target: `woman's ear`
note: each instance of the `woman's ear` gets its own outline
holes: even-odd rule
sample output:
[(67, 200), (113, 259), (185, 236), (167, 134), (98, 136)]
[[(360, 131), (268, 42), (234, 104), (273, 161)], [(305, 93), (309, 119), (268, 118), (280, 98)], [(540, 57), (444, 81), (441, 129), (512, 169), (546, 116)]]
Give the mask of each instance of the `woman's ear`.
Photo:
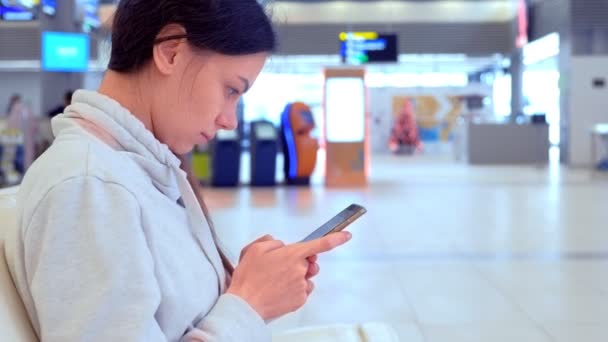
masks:
[(183, 26), (176, 24), (170, 24), (161, 29), (155, 40), (162, 40), (163, 38), (176, 37), (184, 37), (182, 38), (170, 39), (156, 43), (153, 47), (153, 60), (156, 67), (159, 72), (164, 75), (169, 75), (173, 73), (177, 65), (178, 57), (185, 51), (182, 44), (186, 38), (186, 31)]

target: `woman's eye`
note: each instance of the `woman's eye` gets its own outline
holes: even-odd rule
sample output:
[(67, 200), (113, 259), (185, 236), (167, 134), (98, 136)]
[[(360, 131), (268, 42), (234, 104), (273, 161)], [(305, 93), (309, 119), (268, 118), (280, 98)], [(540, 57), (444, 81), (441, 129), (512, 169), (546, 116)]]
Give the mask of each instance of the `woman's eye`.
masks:
[(235, 88), (228, 87), (228, 95), (231, 96), (235, 96), (239, 95), (239, 94), (238, 90), (234, 89)]

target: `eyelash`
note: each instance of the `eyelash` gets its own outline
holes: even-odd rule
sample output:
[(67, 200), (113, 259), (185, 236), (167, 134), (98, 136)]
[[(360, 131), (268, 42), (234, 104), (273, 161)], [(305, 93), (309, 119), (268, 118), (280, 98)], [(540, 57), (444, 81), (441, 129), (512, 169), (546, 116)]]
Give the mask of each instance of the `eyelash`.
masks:
[(228, 87), (228, 95), (231, 96), (240, 96), (240, 92), (234, 88), (230, 87)]

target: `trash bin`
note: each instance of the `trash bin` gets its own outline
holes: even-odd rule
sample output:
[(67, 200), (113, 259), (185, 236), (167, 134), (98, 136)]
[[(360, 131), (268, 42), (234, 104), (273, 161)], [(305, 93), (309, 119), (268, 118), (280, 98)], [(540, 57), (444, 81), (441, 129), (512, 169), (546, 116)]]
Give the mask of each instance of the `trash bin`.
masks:
[(211, 185), (219, 187), (233, 187), (239, 184), (240, 165), (241, 155), (241, 142), (237, 131), (233, 131), (219, 130), (211, 146), (212, 155), (211, 160), (212, 167), (211, 176)]
[(211, 174), (211, 159), (210, 146), (208, 145), (203, 146), (197, 145), (192, 153), (192, 166), (194, 175), (198, 180), (202, 184), (207, 184), (210, 182)]
[(278, 144), (278, 137), (277, 130), (271, 122), (267, 121), (257, 121), (251, 123), (250, 134), (250, 151), (251, 161), (250, 165), (251, 177), (251, 185), (256, 186), (273, 186), (277, 183), (275, 179), (276, 173), (276, 164)]

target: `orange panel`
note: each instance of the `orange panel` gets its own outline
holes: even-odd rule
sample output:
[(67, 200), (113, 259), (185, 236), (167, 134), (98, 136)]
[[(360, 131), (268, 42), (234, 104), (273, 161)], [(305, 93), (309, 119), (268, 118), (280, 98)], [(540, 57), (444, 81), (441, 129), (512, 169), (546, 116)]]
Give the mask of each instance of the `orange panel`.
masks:
[(365, 153), (365, 144), (362, 142), (358, 143), (328, 143), (327, 147), (326, 186), (362, 186), (367, 185)]
[(298, 177), (310, 177), (314, 170), (316, 165), (317, 154), (318, 146), (319, 145), (317, 140), (308, 136), (297, 137), (296, 150), (299, 157), (298, 161), (297, 172)]
[[(367, 185), (367, 176), (370, 170), (369, 145), (369, 114), (367, 106), (367, 89), (364, 94), (366, 96), (364, 113), (365, 117), (365, 133), (364, 140), (360, 142), (338, 143), (326, 141), (327, 131), (326, 133), (327, 126), (324, 125), (323, 136), (326, 149), (326, 155), (325, 182), (327, 186), (343, 187), (358, 186), (363, 186)], [(365, 78), (365, 70), (361, 68), (336, 68), (324, 70), (325, 79), (344, 77)], [(327, 113), (325, 111), (324, 116), (325, 122)], [(326, 94), (324, 90), (324, 103)]]
[(365, 76), (365, 71), (364, 69), (356, 68), (338, 68), (334, 69), (326, 69), (324, 70), (324, 74), (325, 78), (338, 77), (355, 77), (364, 78)]
[(299, 114), (304, 111), (311, 112), (310, 107), (303, 103), (299, 102), (296, 102), (291, 105), (290, 118), (291, 127), (294, 134), (294, 141), (296, 149), (296, 153), (298, 157), (296, 173), (297, 177), (310, 177), (314, 170), (316, 165), (317, 151), (319, 146), (318, 141), (310, 136), (310, 132), (315, 128), (314, 123), (307, 122), (303, 116)]

